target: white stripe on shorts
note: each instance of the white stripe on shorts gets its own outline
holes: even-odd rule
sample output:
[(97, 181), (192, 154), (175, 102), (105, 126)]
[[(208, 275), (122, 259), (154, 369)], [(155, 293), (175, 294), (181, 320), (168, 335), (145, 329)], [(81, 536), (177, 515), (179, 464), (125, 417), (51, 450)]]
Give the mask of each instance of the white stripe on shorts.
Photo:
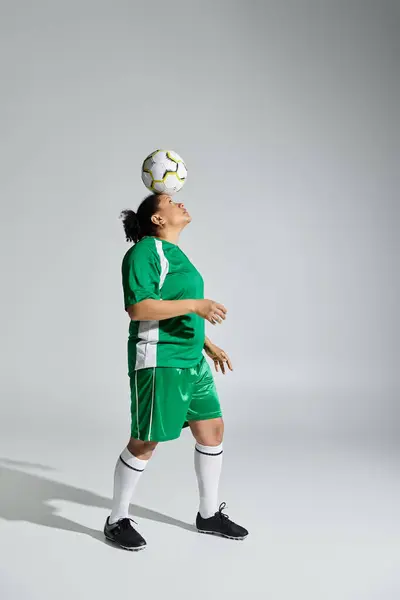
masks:
[(153, 369), (153, 378), (152, 395), (151, 412), (150, 417), (150, 421), (148, 437), (148, 441), (150, 441), (151, 437), (152, 420), (153, 414), (154, 398), (155, 378), (155, 366)]
[(135, 381), (136, 401), (136, 406), (137, 426), (137, 439), (140, 439), (139, 419), (139, 406), (138, 397), (137, 378), (137, 369), (135, 372)]

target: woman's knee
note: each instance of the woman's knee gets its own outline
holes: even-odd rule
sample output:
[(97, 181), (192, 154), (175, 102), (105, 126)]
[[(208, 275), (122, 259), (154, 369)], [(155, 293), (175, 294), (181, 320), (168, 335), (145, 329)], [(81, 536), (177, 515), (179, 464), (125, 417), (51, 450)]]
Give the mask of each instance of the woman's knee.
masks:
[(193, 421), (189, 423), (194, 437), (198, 443), (207, 446), (216, 446), (221, 444), (223, 440), (224, 430), (224, 423), (222, 417), (219, 418), (200, 421)]
[(135, 456), (140, 459), (144, 460), (148, 460), (150, 458), (158, 443), (159, 442), (153, 441), (145, 441), (136, 439), (131, 437), (127, 446), (128, 450)]

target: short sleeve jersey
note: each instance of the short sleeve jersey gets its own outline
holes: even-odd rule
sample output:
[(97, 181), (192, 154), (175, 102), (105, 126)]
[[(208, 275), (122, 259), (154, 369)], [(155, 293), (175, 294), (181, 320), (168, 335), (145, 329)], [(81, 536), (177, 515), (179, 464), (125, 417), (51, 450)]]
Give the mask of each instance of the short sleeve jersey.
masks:
[[(129, 306), (147, 299), (165, 300), (204, 299), (204, 283), (201, 275), (178, 245), (154, 237), (146, 236), (127, 251), (122, 262), (122, 277), (125, 309)], [(147, 321), (131, 321), (129, 327), (128, 350), (128, 364), (129, 374), (139, 369), (153, 367), (193, 367), (200, 361), (205, 338), (205, 320), (193, 313), (161, 320)]]

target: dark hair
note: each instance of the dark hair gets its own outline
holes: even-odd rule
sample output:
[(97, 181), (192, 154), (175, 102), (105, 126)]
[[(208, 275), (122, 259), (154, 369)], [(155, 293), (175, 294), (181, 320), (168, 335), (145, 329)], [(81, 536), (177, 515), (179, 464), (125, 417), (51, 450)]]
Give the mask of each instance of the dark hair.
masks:
[(144, 199), (139, 206), (136, 213), (132, 210), (128, 209), (122, 211), (120, 217), (122, 220), (126, 238), (126, 241), (137, 242), (145, 236), (155, 236), (157, 233), (157, 227), (151, 220), (151, 218), (159, 208), (159, 194), (151, 194)]

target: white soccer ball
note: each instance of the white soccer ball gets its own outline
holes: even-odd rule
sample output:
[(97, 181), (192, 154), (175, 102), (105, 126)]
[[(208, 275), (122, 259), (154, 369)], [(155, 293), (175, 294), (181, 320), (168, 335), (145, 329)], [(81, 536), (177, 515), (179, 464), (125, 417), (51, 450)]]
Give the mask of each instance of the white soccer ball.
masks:
[(164, 150), (158, 149), (145, 158), (142, 167), (142, 180), (144, 184), (151, 192), (159, 194), (163, 193), (171, 195), (182, 189), (187, 177), (187, 169), (185, 164), (181, 157), (175, 152), (171, 150)]

